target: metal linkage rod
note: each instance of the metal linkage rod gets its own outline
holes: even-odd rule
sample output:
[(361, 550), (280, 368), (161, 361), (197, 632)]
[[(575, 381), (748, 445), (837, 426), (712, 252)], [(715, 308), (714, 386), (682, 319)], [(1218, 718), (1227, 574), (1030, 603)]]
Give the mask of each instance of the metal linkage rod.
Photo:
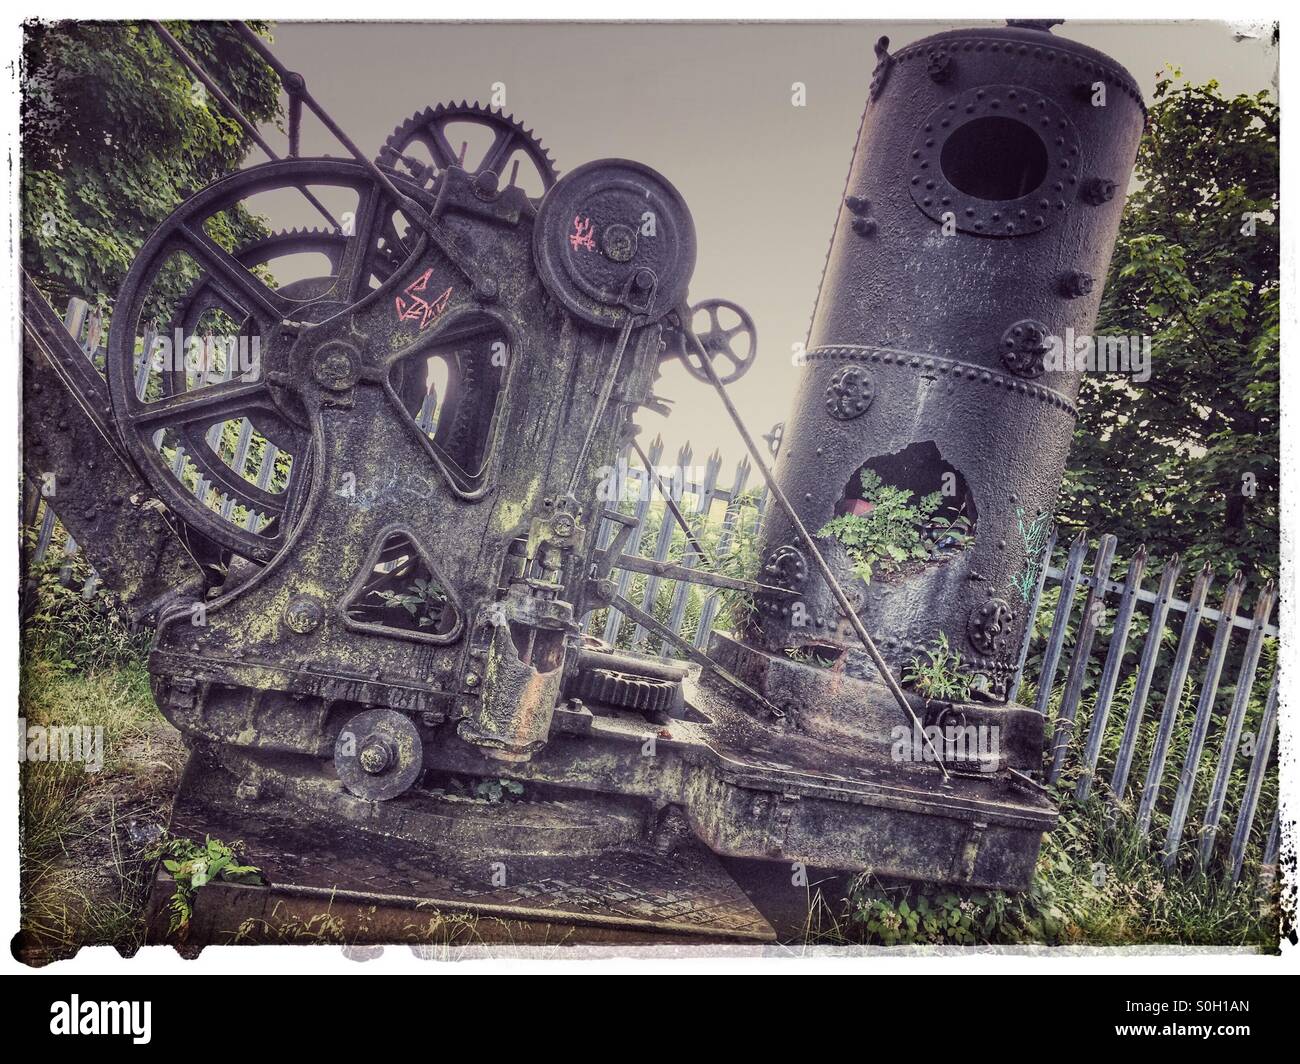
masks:
[[(202, 66), (159, 20), (150, 20), (151, 25), (166, 47), (175, 55), (182, 65), (202, 83), (208, 93), (216, 97), (223, 108), (241, 127), (253, 142), (273, 161), (279, 161), (280, 157), (259, 133), (254, 125), (206, 72)], [(340, 224), (314, 194), (307, 189), (299, 188), (303, 195), (326, 219), (337, 230), (341, 229)]]
[(638, 624), (676, 646), (689, 659), (698, 663), (745, 696), (761, 705), (775, 718), (780, 719), (786, 716), (785, 712), (753, 688), (735, 676), (704, 652), (693, 646), (690, 642), (621, 595), (614, 594), (610, 600), (610, 605)]
[(604, 415), (614, 388), (632, 330), (640, 319), (637, 315), (629, 315), (624, 322), (617, 341), (614, 353), (602, 383), (595, 407), (575, 463), (568, 488), (569, 495), (575, 495), (584, 474), (585, 463), (598, 427)]
[(764, 456), (745, 425), (702, 344), (691, 327), (689, 308), (683, 307), (678, 310), (683, 332), (701, 360), (703, 371), (717, 392), (727, 412), (754, 460), (770, 491), (791, 522), (799, 539), (812, 558), (817, 568), (896, 701), (914, 728), (921, 736), (934, 761), (947, 780), (950, 775), (899, 685), (820, 551), (790, 502), (778, 484)]
[(708, 553), (697, 539), (671, 493), (652, 467), (648, 458), (637, 440), (633, 438), (632, 445), (646, 472), (647, 477), (659, 491), (676, 522), (684, 533), (688, 541), (704, 563), (708, 565), (714, 564)]

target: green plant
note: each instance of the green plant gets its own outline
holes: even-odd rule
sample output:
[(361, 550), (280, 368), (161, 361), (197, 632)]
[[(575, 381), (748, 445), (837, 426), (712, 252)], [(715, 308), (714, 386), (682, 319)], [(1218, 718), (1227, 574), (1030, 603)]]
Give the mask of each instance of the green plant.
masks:
[(1255, 873), (1236, 885), (1194, 871), (1166, 870), (1152, 858), (1150, 845), (1139, 837), (1129, 811), (1095, 795), (1079, 803), (1063, 790), (1058, 792), (1062, 817), (1053, 831), (1045, 835), (1035, 873), (1027, 890), (1020, 893), (916, 883), (887, 883), (865, 873), (853, 879), (837, 919), (817, 936), (820, 941), (893, 945), (910, 944), (1110, 945), (1155, 943), (1275, 947), (1285, 932), (1276, 884)]
[(980, 891), (958, 893), (950, 891), (929, 895), (905, 889), (900, 891), (869, 887), (864, 883), (851, 896), (849, 907), (850, 932), (857, 932), (886, 945), (907, 944), (927, 944), (968, 945), (975, 944), (997, 929), (1004, 912), (1006, 896)]
[(834, 667), (835, 659), (831, 657), (825, 657), (815, 652), (802, 648), (786, 648), (785, 655), (794, 662), (824, 669)]
[[(877, 569), (887, 572), (897, 570), (904, 562), (928, 558), (931, 552), (922, 536), (923, 529), (933, 518), (942, 503), (939, 492), (930, 493), (914, 503), (912, 493), (906, 489), (884, 484), (879, 475), (866, 467), (860, 473), (863, 500), (873, 507), (865, 514), (845, 514), (834, 518), (819, 530), (818, 535), (834, 537), (843, 546), (853, 565), (854, 572), (868, 583)], [(956, 531), (964, 537), (968, 534), (968, 529)]]
[(208, 836), (202, 845), (188, 839), (167, 838), (159, 842), (150, 852), (150, 858), (161, 859), (163, 866), (173, 877), (176, 887), (169, 904), (169, 934), (185, 932), (193, 913), (193, 899), (197, 890), (214, 880), (259, 885), (265, 881), (258, 867), (239, 863), (234, 850), (240, 843), (228, 844)]
[[(23, 598), (23, 645), (25, 658), (36, 656), (64, 672), (89, 672), (142, 662), (148, 651), (149, 632), (132, 629), (108, 592), (93, 579), (93, 573), (83, 554), (65, 557), (66, 533), (58, 526), (44, 558), (29, 568)], [(36, 532), (31, 528), (26, 535), (34, 545)]]
[(942, 701), (967, 701), (970, 697), (973, 675), (963, 667), (962, 655), (950, 647), (945, 633), (941, 633), (932, 648), (924, 649), (905, 666), (902, 677), (903, 682), (925, 698)]
[(378, 590), (374, 592), (382, 601), (388, 607), (405, 609), (419, 627), (435, 627), (441, 619), (447, 600), (446, 596), (434, 581), (420, 578), (416, 578), (405, 593), (388, 590)]
[[(147, 23), (120, 21), (31, 21), (24, 25), (21, 95), (23, 158), (22, 205), (22, 266), (57, 306), (75, 294), (105, 304), (119, 286), (144, 237), (189, 193), (240, 167), (251, 142), (234, 118), (199, 86)], [(168, 28), (201, 63), (240, 110), (256, 124), (275, 122), (281, 116), (280, 83), (273, 70), (226, 23), (173, 21)], [(215, 214), (205, 227), (223, 248), (263, 234), (265, 228), (244, 209)], [(193, 258), (177, 256), (159, 287), (178, 297), (203, 270)], [(266, 35), (267, 23), (255, 22), (254, 29)]]
[[(712, 564), (699, 563), (697, 567), (713, 574), (739, 579), (754, 579), (759, 567), (757, 544), (759, 519), (757, 506), (758, 492), (754, 489), (744, 493), (730, 507), (730, 532), (723, 547), (723, 524), (702, 515), (691, 521), (693, 533), (710, 553)], [(734, 589), (719, 589), (708, 594), (719, 604), (712, 628), (737, 632), (745, 629), (758, 610), (751, 592)]]

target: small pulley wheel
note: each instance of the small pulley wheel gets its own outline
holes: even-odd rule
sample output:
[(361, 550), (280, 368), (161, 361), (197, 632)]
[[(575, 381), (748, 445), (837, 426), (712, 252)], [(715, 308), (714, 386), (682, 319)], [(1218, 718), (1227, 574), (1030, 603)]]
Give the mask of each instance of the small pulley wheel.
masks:
[(389, 800), (402, 794), (412, 786), (420, 774), (423, 762), (422, 741), (413, 723), (404, 715), (391, 709), (381, 708), (359, 713), (345, 724), (336, 741), (334, 759), (339, 778), (351, 793), (371, 801)]
[(611, 159), (590, 162), (559, 179), (545, 196), (540, 207), (533, 237), (534, 257), (544, 286), (568, 311), (588, 323), (613, 328), (621, 327), (632, 314), (647, 323), (659, 320), (683, 302), (695, 262), (696, 242), (693, 221), (682, 197), (666, 179), (641, 163)]
[[(710, 299), (699, 303), (690, 309), (690, 325), (723, 384), (733, 383), (745, 375), (753, 365), (757, 354), (757, 330), (751, 315), (737, 303), (722, 299)], [(682, 343), (681, 358), (691, 375), (708, 383), (710, 379), (698, 363), (699, 354), (694, 346)]]

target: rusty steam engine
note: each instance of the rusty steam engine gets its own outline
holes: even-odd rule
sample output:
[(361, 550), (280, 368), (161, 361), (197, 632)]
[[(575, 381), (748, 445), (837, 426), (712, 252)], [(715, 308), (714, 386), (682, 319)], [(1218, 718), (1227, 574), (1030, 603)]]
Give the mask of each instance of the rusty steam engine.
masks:
[[(883, 39), (838, 217), (761, 538), (762, 570), (749, 581), (684, 570), (667, 574), (752, 594), (753, 623), (675, 661), (618, 651), (580, 633), (584, 616), (611, 605), (656, 631), (656, 622), (616, 593), (632, 520), (602, 502), (596, 486), (632, 438), (662, 360), (678, 357), (726, 398), (722, 373), (749, 324), (693, 330), (720, 302), (687, 303), (697, 244), (689, 209), (667, 179), (635, 161), (600, 159), (559, 177), (541, 143), (507, 116), (475, 105), (433, 107), (400, 125), (376, 157), (328, 158), (285, 157), (235, 173), (189, 198), (146, 240), (114, 305), (105, 382), (30, 285), (25, 294), (25, 470), (123, 604), (157, 627), (149, 664), (158, 704), (194, 749), (177, 813), (219, 809), (235, 833), (273, 822), (325, 824), (337, 837), (395, 841), (435, 862), (672, 854), (702, 844), (712, 853), (954, 883), (1023, 888), (1055, 814), (1040, 785), (1044, 720), (1006, 699), (1037, 561), (1032, 536), (1049, 518), (1071, 440), (1079, 373), (1052, 359), (1052, 339), (1092, 325), (1144, 116), (1138, 88), (1112, 60), (1032, 23), (933, 35), (892, 55)], [(867, 582), (825, 524), (862, 511), (870, 477), (921, 496), (937, 493), (954, 542)], [(231, 247), (221, 239), (223, 217), (262, 194), (306, 196), (333, 224)], [(976, 688), (967, 702), (931, 702), (899, 687), (898, 675), (942, 636), (973, 666)], [(899, 758), (898, 738), (953, 724), (998, 736), (980, 758), (958, 764), (927, 738), (925, 758)], [(194, 372), (177, 351), (186, 336), (228, 331), (258, 353)], [(286, 83), (296, 121), (305, 105), (331, 124), (302, 82), (249, 34)], [(490, 145), (476, 166), (452, 145), (453, 123), (481, 126)], [(519, 801), (467, 802), (453, 781), (499, 780)], [(275, 283), (277, 262), (307, 254), (317, 271)], [(242, 442), (239, 463), (213, 441), (229, 426)], [(260, 478), (245, 474), (249, 449), (264, 451)]]

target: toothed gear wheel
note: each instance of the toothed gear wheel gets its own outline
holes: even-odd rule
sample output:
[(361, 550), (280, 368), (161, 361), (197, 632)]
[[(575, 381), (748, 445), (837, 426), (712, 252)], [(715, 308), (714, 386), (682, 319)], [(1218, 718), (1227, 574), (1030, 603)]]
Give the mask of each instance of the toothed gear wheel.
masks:
[[(462, 167), (475, 176), (491, 170), (504, 184), (511, 177), (505, 170), (515, 153), (522, 152), (533, 165), (543, 190), (549, 190), (557, 179), (558, 173), (548, 151), (533, 131), (499, 109), (462, 101), (457, 103), (439, 104), (414, 115), (397, 127), (381, 149), (378, 163), (412, 174), (422, 186), (428, 186), (440, 171), (460, 163), (460, 148), (452, 143), (445, 130), (453, 123), (466, 122), (486, 127), (494, 134), (491, 144), (472, 169), (467, 165)], [(435, 164), (433, 169), (423, 159), (409, 155), (407, 150), (415, 143), (423, 144)]]
[(584, 669), (579, 675), (574, 693), (584, 700), (632, 710), (659, 717), (665, 717), (672, 707), (678, 686), (677, 682), (601, 668)]

